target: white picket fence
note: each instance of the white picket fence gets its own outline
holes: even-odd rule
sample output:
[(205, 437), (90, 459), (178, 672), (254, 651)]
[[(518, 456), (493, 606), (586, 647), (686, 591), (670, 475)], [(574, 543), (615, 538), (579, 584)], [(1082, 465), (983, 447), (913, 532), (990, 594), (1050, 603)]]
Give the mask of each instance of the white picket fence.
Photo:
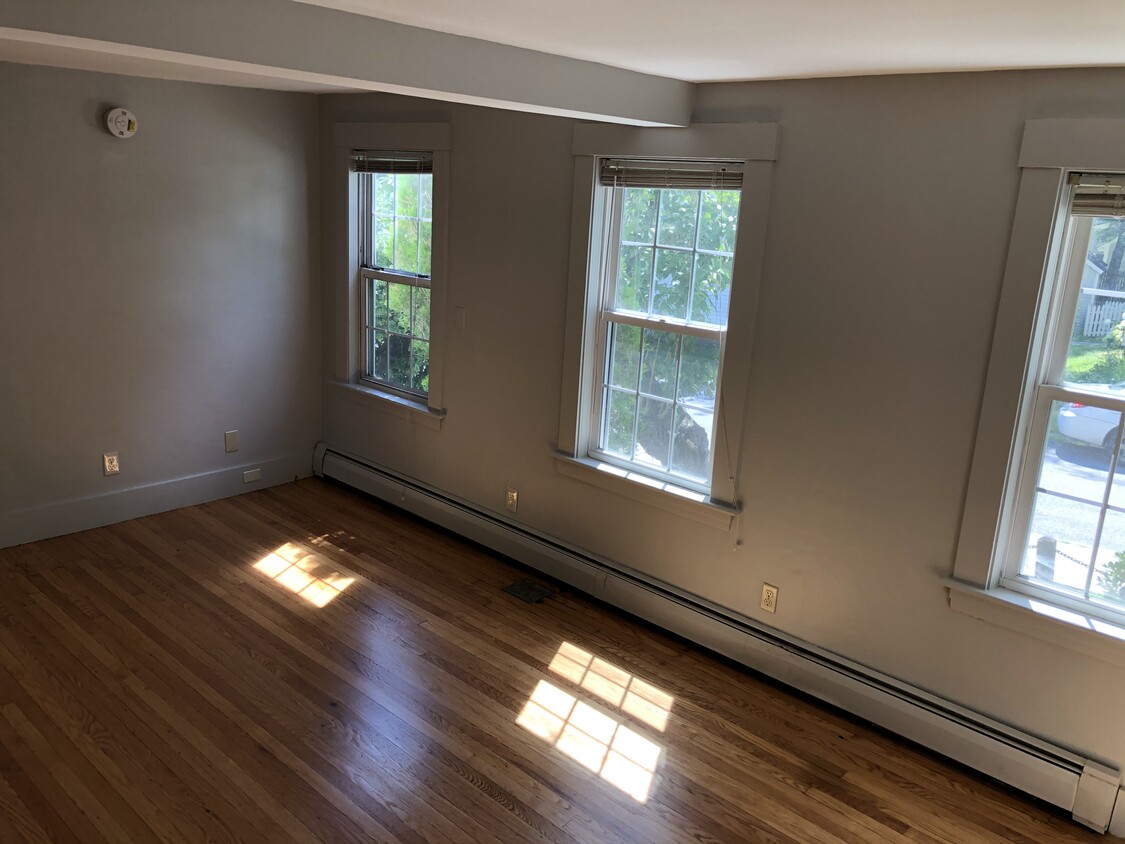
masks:
[(1125, 299), (1118, 299), (1114, 298), (1106, 300), (1099, 304), (1088, 306), (1085, 313), (1083, 333), (1085, 337), (1105, 337), (1115, 325), (1122, 321), (1123, 315), (1125, 315)]

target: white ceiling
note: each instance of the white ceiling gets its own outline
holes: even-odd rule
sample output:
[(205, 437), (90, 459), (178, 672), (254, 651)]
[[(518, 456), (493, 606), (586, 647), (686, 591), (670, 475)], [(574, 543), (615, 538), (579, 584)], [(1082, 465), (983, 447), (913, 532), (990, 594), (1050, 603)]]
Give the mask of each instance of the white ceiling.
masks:
[(1125, 3), (1118, 0), (786, 0), (296, 0), (415, 26), (693, 82), (970, 70), (1082, 66), (1125, 65)]

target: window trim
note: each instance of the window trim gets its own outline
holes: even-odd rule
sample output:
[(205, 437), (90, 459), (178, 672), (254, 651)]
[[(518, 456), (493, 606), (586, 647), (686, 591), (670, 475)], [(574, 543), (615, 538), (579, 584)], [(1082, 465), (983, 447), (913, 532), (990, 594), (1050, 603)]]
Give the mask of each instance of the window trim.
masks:
[[(1046, 623), (1044, 637), (1061, 622), (1094, 636), (1093, 629), (1104, 622), (1102, 613), (1077, 611), (1061, 602), (1010, 588), (1004, 581), (1006, 554), (1014, 504), (1012, 493), (1029, 448), (1034, 446), (1030, 428), (1031, 414), (1021, 414), (1022, 402), (1041, 372), (1047, 343), (1035, 348), (1032, 343), (1047, 330), (1051, 309), (1042, 292), (1056, 278), (1068, 208), (1064, 204), (1068, 172), (1125, 172), (1125, 120), (1084, 120), (1050, 119), (1026, 121), (1019, 159), (1021, 176), (966, 494), (964, 510), (951, 579), (947, 583), (952, 608), (1017, 630)], [(1048, 618), (1027, 608), (1031, 602), (1047, 603), (1061, 611), (1058, 618)], [(1090, 639), (1087, 634), (1051, 639), (1067, 646)], [(1094, 655), (1104, 654), (1104, 648), (1077, 648)], [(1020, 620), (1012, 623), (1013, 607)]]
[[(445, 417), (443, 394), (449, 276), (447, 260), (449, 173), (451, 130), (449, 123), (336, 123), (332, 131), (334, 183), (337, 191), (333, 201), (338, 210), (334, 232), (336, 292), (334, 311), (337, 341), (334, 348), (333, 380), (336, 385), (349, 390), (365, 402), (384, 403), (394, 415), (417, 421), (432, 427)], [(359, 258), (360, 191), (358, 175), (351, 168), (351, 154), (353, 149), (379, 149), (432, 152), (433, 156), (433, 218), (430, 279), (437, 281), (431, 288), (429, 393), (425, 395), (398, 390), (364, 377), (363, 328), (366, 279)]]
[[(731, 295), (722, 364), (710, 490), (707, 503), (737, 509), (737, 488), (759, 288), (761, 282), (773, 164), (777, 158), (778, 125), (772, 124), (703, 124), (682, 128), (645, 129), (597, 124), (578, 124), (574, 130), (573, 151), (575, 156), (570, 263), (558, 446), (559, 454), (580, 462), (591, 460), (590, 450), (594, 392), (592, 363), (597, 356), (600, 273), (605, 245), (597, 234), (604, 228), (604, 203), (597, 201), (598, 161), (603, 158), (711, 159), (744, 161), (744, 175)], [(613, 480), (597, 485), (620, 492), (620, 483), (635, 483), (604, 473), (597, 473)]]

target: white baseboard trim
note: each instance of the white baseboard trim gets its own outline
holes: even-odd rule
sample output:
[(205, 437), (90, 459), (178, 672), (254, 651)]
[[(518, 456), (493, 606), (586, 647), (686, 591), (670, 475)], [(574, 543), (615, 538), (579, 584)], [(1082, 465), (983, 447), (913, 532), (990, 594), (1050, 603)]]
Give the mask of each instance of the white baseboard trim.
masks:
[(320, 443), (314, 454), (313, 473), (334, 479), (386, 501), (510, 557), (593, 596), (882, 727), (1072, 813), (1075, 820), (1101, 833), (1109, 826), (1117, 800), (1120, 773), (1068, 748), (1061, 747), (781, 632), (671, 585), (508, 521), (498, 513), (489, 512), (421, 483)]
[[(100, 495), (77, 498), (0, 514), (0, 548), (62, 535), (222, 498), (291, 481), (296, 477), (308, 477), (312, 469), (306, 451), (183, 477), (120, 489)], [(261, 479), (248, 483), (243, 483), (243, 471), (261, 468)]]

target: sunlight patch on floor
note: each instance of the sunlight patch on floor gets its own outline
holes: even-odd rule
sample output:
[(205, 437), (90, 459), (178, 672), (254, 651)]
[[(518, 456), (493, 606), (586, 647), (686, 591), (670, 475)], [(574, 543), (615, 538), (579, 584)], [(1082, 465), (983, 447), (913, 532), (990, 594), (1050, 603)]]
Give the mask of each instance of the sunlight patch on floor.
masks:
[(539, 683), (517, 719), (519, 725), (553, 745), (559, 750), (639, 802), (646, 802), (663, 748), (624, 724), (544, 680)]
[(324, 607), (354, 583), (354, 578), (325, 563), (315, 556), (291, 543), (286, 543), (253, 565), (255, 569), (316, 607)]
[(606, 702), (657, 730), (664, 731), (674, 699), (671, 695), (633, 676), (621, 669), (568, 642), (563, 642), (549, 666), (549, 669), (594, 694)]
[(674, 699), (671, 695), (637, 678), (620, 668), (568, 642), (563, 642), (550, 664), (548, 669), (621, 712), (611, 714), (546, 680), (540, 681), (517, 719), (517, 723), (641, 803), (646, 802), (651, 792), (656, 771), (663, 751), (661, 746), (624, 722), (626, 715), (660, 731), (665, 730)]

